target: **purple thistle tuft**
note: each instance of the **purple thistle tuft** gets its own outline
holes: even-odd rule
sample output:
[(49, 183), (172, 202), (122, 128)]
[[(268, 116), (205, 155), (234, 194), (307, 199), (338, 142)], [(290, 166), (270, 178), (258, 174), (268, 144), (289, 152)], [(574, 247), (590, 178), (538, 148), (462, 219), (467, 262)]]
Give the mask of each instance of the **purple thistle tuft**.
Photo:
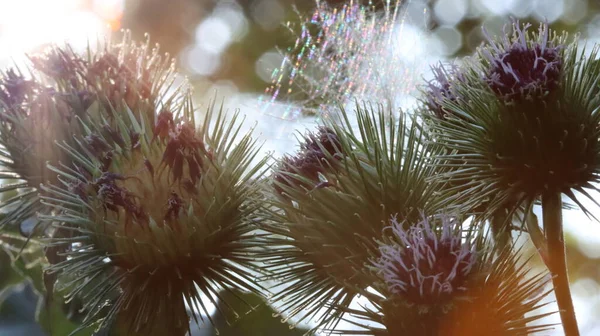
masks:
[(281, 160), (280, 167), (274, 174), (274, 178), (275, 182), (274, 187), (278, 194), (283, 194), (284, 192), (280, 185), (285, 185), (289, 187), (304, 187), (309, 189), (313, 187), (295, 177), (290, 176), (290, 174), (297, 174), (314, 182), (316, 186), (319, 177), (319, 173), (323, 173), (323, 168), (320, 161), (320, 154), (323, 154), (315, 151), (306, 151), (293, 156), (286, 156)]
[(490, 68), (486, 74), (486, 80), (493, 91), (499, 95), (511, 100), (529, 97), (542, 96), (556, 88), (561, 75), (562, 61), (559, 51), (563, 46), (554, 46), (549, 39), (549, 29), (547, 24), (540, 24), (538, 41), (527, 40), (527, 31), (532, 25), (527, 23), (521, 28), (519, 22), (515, 21), (513, 25), (514, 37), (511, 41), (505, 32), (501, 41), (497, 42), (492, 39), (484, 28), (484, 34), (489, 43), (490, 48), (483, 51), (483, 55), (490, 61)]
[(166, 213), (164, 219), (166, 221), (177, 221), (180, 215), (180, 211), (182, 210), (185, 205), (185, 201), (176, 193), (173, 190), (167, 202), (167, 208)]
[(458, 97), (456, 91), (452, 85), (452, 81), (455, 80), (464, 81), (464, 77), (460, 71), (457, 65), (452, 63), (445, 65), (441, 62), (436, 65), (430, 66), (434, 76), (433, 80), (428, 81), (426, 88), (426, 105), (439, 119), (444, 119), (449, 112), (443, 108), (442, 103), (445, 100), (456, 101)]
[(301, 149), (307, 151), (315, 151), (320, 153), (323, 157), (325, 156), (322, 150), (323, 149), (333, 156), (338, 155), (341, 147), (340, 141), (337, 135), (333, 129), (323, 126), (319, 126), (316, 134), (312, 133), (308, 134), (305, 138), (305, 143), (301, 144)]
[(394, 243), (381, 245), (379, 249), (381, 257), (372, 263), (381, 273), (390, 292), (401, 297), (411, 304), (435, 304), (447, 302), (459, 291), (466, 291), (465, 284), (470, 273), (476, 263), (476, 252), (475, 245), (462, 239), (461, 230), (457, 230), (458, 222), (447, 216), (441, 216), (439, 225), (432, 224), (432, 220), (424, 216), (422, 221), (406, 229), (394, 218), (391, 222)]
[(110, 148), (109, 144), (104, 141), (101, 137), (95, 134), (91, 134), (87, 136), (84, 139), (87, 145), (87, 148), (94, 154), (98, 156), (100, 154), (105, 152), (109, 150)]
[[(328, 127), (320, 126), (316, 133), (310, 133), (304, 137), (304, 141), (300, 146), (301, 150), (296, 155), (284, 157), (281, 161), (279, 169), (275, 172), (274, 177), (275, 183), (274, 187), (278, 194), (282, 194), (283, 190), (280, 185), (293, 186), (299, 186), (311, 189), (318, 186), (323, 188), (324, 184), (319, 184), (319, 174), (324, 173), (333, 163), (328, 160), (329, 155), (340, 160), (342, 155), (341, 142), (334, 130)], [(310, 180), (315, 183), (308, 184), (293, 177), (289, 174), (297, 174), (305, 178)]]
[(43, 53), (29, 57), (35, 69), (56, 80), (63, 80), (68, 81), (75, 86), (77, 85), (79, 80), (77, 76), (82, 73), (87, 65), (87, 62), (81, 57), (69, 46), (65, 47), (66, 48), (51, 47), (44, 51)]
[(174, 131), (169, 134), (169, 138), (163, 154), (161, 165), (169, 167), (171, 175), (174, 181), (181, 182), (184, 173), (185, 163), (187, 163), (189, 177), (194, 184), (200, 179), (204, 162), (201, 154), (207, 153), (206, 149), (202, 140), (197, 137), (193, 125), (184, 123), (176, 126)]
[(9, 69), (0, 80), (0, 101), (5, 107), (12, 108), (19, 107), (25, 100), (27, 96), (32, 96), (36, 85), (34, 81), (25, 79), (20, 73), (18, 73), (13, 69)]

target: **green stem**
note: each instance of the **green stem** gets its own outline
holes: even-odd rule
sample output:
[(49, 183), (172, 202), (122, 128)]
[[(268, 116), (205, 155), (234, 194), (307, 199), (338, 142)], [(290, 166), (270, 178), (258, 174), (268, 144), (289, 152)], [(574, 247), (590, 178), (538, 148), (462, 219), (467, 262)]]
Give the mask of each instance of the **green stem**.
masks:
[(509, 219), (505, 209), (503, 207), (502, 209), (494, 212), (490, 220), (490, 224), (493, 235), (495, 240), (498, 247), (498, 251), (502, 251), (508, 247), (512, 240), (512, 231), (510, 226), (511, 222)]
[[(189, 326), (189, 322), (184, 304), (168, 307), (171, 309), (165, 309), (168, 305), (148, 307), (142, 307), (138, 300), (134, 299), (131, 305), (128, 309), (120, 311), (110, 329), (109, 336), (162, 336), (166, 335), (173, 336), (184, 336), (188, 334)], [(147, 309), (153, 311), (147, 315), (148, 320), (143, 322), (136, 321), (138, 310)], [(156, 295), (150, 292), (145, 295)]]
[(118, 325), (113, 328), (108, 335), (111, 336), (162, 336), (166, 335), (173, 336), (184, 336), (188, 334), (189, 325), (181, 326), (176, 326), (165, 324), (160, 324), (160, 319), (157, 319), (155, 323), (149, 322), (147, 326), (138, 331), (134, 331), (129, 328), (122, 325)]
[(562, 206), (561, 193), (555, 192), (549, 192), (542, 195), (542, 206), (544, 229), (547, 242), (549, 262), (548, 267), (552, 275), (555, 294), (560, 313), (562, 323), (566, 336), (578, 336), (579, 334), (573, 303), (569, 287), (566, 259), (566, 252), (563, 232), (562, 213)]

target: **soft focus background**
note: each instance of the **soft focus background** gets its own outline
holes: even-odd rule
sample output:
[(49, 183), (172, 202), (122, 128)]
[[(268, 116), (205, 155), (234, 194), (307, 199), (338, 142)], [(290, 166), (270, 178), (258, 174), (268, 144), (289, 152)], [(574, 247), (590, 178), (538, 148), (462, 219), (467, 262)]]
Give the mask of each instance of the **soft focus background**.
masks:
[[(110, 34), (117, 40), (121, 29), (130, 29), (134, 37), (143, 40), (148, 32), (153, 42), (177, 59), (179, 68), (193, 82), (200, 106), (216, 93), (227, 98), (226, 105), (240, 110), (259, 123), (257, 128), (267, 142), (264, 148), (278, 155), (295, 150), (294, 131), (314, 122), (314, 118), (292, 113), (276, 104), (264, 103), (270, 99), (264, 92), (272, 92), (272, 73), (282, 64), (282, 52), (296, 42), (299, 17), (310, 17), (316, 5), (312, 0), (25, 0), (0, 0), (0, 67), (27, 61), (25, 55), (41, 51), (47, 44), (68, 42), (81, 49), (85, 48), (88, 41)], [(600, 0), (406, 0), (400, 14), (401, 27), (395, 36), (400, 56), (405, 58), (402, 68), (396, 69), (408, 96), (418, 94), (414, 87), (430, 76), (427, 67), (437, 61), (470, 54), (482, 41), (482, 24), (493, 34), (499, 33), (510, 16), (525, 20), (546, 20), (555, 29), (578, 33), (591, 44), (600, 40)], [(570, 272), (577, 314), (583, 335), (600, 335), (600, 223), (593, 222), (577, 211), (569, 211), (565, 214)], [(45, 335), (34, 322), (35, 296), (26, 285), (0, 294), (0, 335)], [(231, 328), (223, 327), (221, 333), (227, 335), (302, 335), (302, 330), (290, 330), (263, 305), (258, 311)], [(2, 253), (0, 259), (0, 285), (8, 283), (13, 275)], [(207, 328), (193, 331), (197, 335), (211, 335)], [(342, 5), (342, 0), (321, 0), (334, 5)], [(403, 107), (408, 108), (414, 100), (402, 100)], [(558, 315), (551, 319), (558, 323)]]

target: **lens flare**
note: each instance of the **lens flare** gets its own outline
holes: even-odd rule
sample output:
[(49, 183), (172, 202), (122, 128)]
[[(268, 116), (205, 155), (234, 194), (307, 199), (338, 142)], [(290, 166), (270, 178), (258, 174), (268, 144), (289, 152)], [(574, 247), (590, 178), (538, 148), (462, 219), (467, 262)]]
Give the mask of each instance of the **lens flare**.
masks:
[[(330, 109), (360, 100), (382, 103), (395, 110), (401, 106), (406, 106), (408, 97), (415, 92), (415, 83), (422, 72), (424, 61), (418, 55), (423, 47), (422, 39), (417, 37), (422, 34), (407, 21), (406, 1), (387, 1), (380, 11), (373, 5), (362, 5), (354, 1), (339, 7), (333, 7), (325, 3), (318, 3), (311, 17), (304, 18), (295, 44), (286, 50), (280, 67), (275, 69), (272, 74), (272, 83), (266, 90), (262, 102), (263, 109), (278, 110), (282, 119), (296, 119), (303, 115), (313, 115), (322, 116)], [(285, 106), (274, 109), (270, 108), (277, 100), (286, 102)]]

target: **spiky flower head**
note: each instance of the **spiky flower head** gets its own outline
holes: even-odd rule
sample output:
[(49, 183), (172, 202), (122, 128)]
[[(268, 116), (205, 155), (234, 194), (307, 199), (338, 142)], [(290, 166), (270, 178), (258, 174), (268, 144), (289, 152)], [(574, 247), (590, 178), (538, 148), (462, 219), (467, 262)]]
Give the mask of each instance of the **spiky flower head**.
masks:
[(424, 91), (424, 102), (429, 111), (439, 118), (444, 118), (447, 112), (441, 104), (445, 100), (456, 102), (458, 98), (458, 94), (453, 86), (453, 81), (464, 81), (464, 76), (461, 72), (459, 66), (454, 63), (446, 64), (439, 62), (439, 63), (430, 67), (434, 77), (432, 80), (428, 81)]
[(527, 30), (532, 26), (528, 23), (521, 27), (517, 20), (513, 25), (513, 36), (511, 40), (505, 31), (500, 41), (494, 41), (484, 29), (485, 34), (489, 47), (482, 50), (483, 55), (489, 63), (485, 79), (493, 91), (505, 99), (531, 99), (545, 95), (557, 88), (561, 75), (561, 70), (563, 61), (560, 53), (561, 45), (556, 45), (555, 41), (549, 40), (549, 29), (547, 24), (540, 24), (537, 37), (533, 39), (529, 38)]
[[(39, 213), (48, 212), (38, 199), (38, 188), (41, 183), (57, 183), (56, 174), (46, 169), (46, 162), (56, 165), (61, 162), (69, 166), (70, 158), (55, 146), (54, 142), (74, 144), (72, 136), (82, 135), (81, 121), (90, 118), (103, 119), (106, 126), (114, 127), (110, 113), (125, 113), (129, 110), (145, 111), (147, 117), (152, 119), (160, 109), (168, 107), (178, 94), (172, 86), (175, 77), (172, 60), (159, 54), (158, 50), (150, 47), (149, 42), (138, 44), (131, 41), (130, 36), (127, 32), (120, 43), (99, 43), (96, 50), (88, 50), (86, 54), (77, 53), (68, 46), (51, 46), (45, 52), (30, 56), (31, 63), (25, 72), (15, 69), (6, 71), (0, 80), (0, 130), (1, 160), (6, 170), (0, 173), (1, 178), (15, 179), (19, 182), (4, 187), (1, 191), (15, 191), (18, 195), (7, 200), (1, 206), (11, 210), (0, 224), (13, 223), (17, 225)], [(92, 135), (89, 140), (96, 151), (99, 144)]]
[(379, 248), (381, 256), (372, 263), (382, 274), (389, 291), (394, 294), (400, 296), (409, 303), (417, 305), (430, 305), (446, 303), (460, 292), (464, 292), (466, 281), (476, 262), (476, 246), (469, 241), (463, 242), (463, 238), (454, 220), (448, 217), (443, 217), (439, 226), (429, 222), (431, 221), (425, 216), (422, 221), (406, 229), (396, 218), (392, 219), (390, 228), (395, 241), (393, 245), (382, 244)]
[(435, 171), (428, 163), (432, 151), (417, 122), (404, 114), (397, 118), (380, 107), (357, 106), (358, 129), (354, 129), (347, 113), (341, 110), (341, 123), (326, 118), (327, 127), (320, 130), (321, 136), (308, 137), (302, 145), (299, 155), (307, 155), (318, 143), (320, 165), (311, 165), (318, 174), (318, 181), (298, 165), (288, 170), (285, 161), (275, 173), (273, 180), (274, 187), (283, 190), (283, 198), (279, 194), (271, 200), (263, 230), (273, 233), (265, 244), (274, 247), (266, 253), (269, 260), (268, 266), (277, 280), (290, 285), (279, 287), (272, 301), (280, 301), (278, 308), (285, 317), (295, 317), (298, 322), (315, 316), (319, 326), (332, 325), (340, 316), (340, 310), (331, 307), (349, 305), (356, 293), (356, 289), (371, 285), (358, 271), (368, 261), (369, 255), (378, 251), (373, 239), (378, 237), (393, 213), (403, 220), (419, 218), (419, 209), (438, 209), (443, 205), (450, 206), (451, 198), (441, 199), (437, 197), (435, 183), (425, 182)]
[(310, 133), (306, 136), (300, 146), (301, 150), (293, 156), (285, 156), (281, 161), (274, 174), (274, 187), (277, 193), (285, 197), (285, 188), (304, 188), (308, 190), (320, 186), (324, 186), (325, 181), (320, 181), (320, 174), (326, 174), (326, 171), (333, 168), (338, 160), (342, 157), (341, 149), (341, 145), (337, 135), (333, 129), (324, 126), (320, 126), (315, 133)]
[[(70, 237), (54, 237), (50, 243), (65, 246), (65, 259), (51, 267), (59, 276), (59, 283), (68, 289), (69, 296), (82, 296), (88, 315), (81, 327), (97, 323), (104, 328), (114, 327), (125, 334), (182, 335), (188, 331), (190, 317), (198, 323), (211, 316), (201, 299), (202, 294), (215, 303), (220, 291), (235, 288), (262, 294), (261, 287), (254, 282), (251, 271), (257, 259), (251, 255), (258, 244), (258, 236), (253, 231), (258, 220), (257, 210), (261, 205), (258, 181), (263, 172), (264, 160), (253, 163), (258, 150), (250, 134), (241, 136), (237, 113), (227, 122), (223, 111), (213, 114), (214, 105), (210, 105), (199, 130), (194, 122), (189, 96), (178, 110), (169, 113), (163, 112), (153, 123), (142, 115), (114, 116), (117, 127), (108, 132), (102, 126), (92, 123), (86, 124), (85, 138), (92, 137), (102, 150), (92, 151), (88, 142), (79, 141), (77, 147), (60, 144), (74, 162), (73, 166), (52, 167), (58, 173), (61, 184), (44, 186), (47, 196), (44, 200), (53, 205), (56, 214), (43, 217), (58, 228), (74, 232)], [(134, 144), (128, 135), (132, 132), (138, 135)], [(104, 161), (107, 150), (112, 153), (110, 161)], [(217, 122), (209, 128), (213, 115)], [(102, 283), (95, 282), (101, 277), (107, 277)], [(226, 318), (237, 314), (227, 311)], [(186, 303), (194, 311), (188, 314)]]
[(600, 101), (598, 82), (600, 67), (596, 60), (598, 46), (594, 47), (589, 56), (578, 50), (577, 41), (568, 42), (566, 34), (558, 35), (543, 24), (537, 34), (527, 31), (528, 25), (521, 27), (515, 22), (513, 38), (504, 37), (498, 42), (490, 42), (479, 49), (478, 56), (464, 61), (466, 81), (452, 81), (462, 98), (459, 103), (445, 98), (442, 105), (456, 117), (442, 120), (424, 115), (430, 130), (437, 137), (436, 142), (448, 152), (440, 166), (456, 168), (438, 176), (441, 180), (452, 181), (457, 186), (446, 191), (447, 195), (456, 195), (458, 190), (461, 200), (474, 206), (487, 202), (490, 214), (506, 208), (514, 209), (521, 205), (528, 207), (543, 193), (564, 193), (580, 205), (573, 191), (577, 190), (586, 196), (585, 188), (593, 188), (593, 183), (598, 181), (600, 169), (600, 115), (598, 108)]
[(318, 126), (316, 133), (310, 133), (304, 138), (304, 142), (300, 145), (302, 150), (307, 151), (320, 153), (317, 155), (324, 157), (323, 152), (327, 152), (331, 155), (334, 156), (339, 152), (340, 148), (340, 142), (335, 132), (332, 128), (324, 126)]
[(539, 312), (542, 300), (549, 292), (544, 290), (549, 280), (547, 273), (531, 274), (526, 264), (518, 255), (520, 249), (513, 250), (513, 245), (495, 249), (477, 222), (466, 225), (461, 218), (443, 214), (423, 217), (413, 224), (400, 223), (393, 217), (391, 224), (382, 231), (383, 237), (379, 238), (379, 252), (373, 255), (369, 267), (373, 290), (361, 290), (368, 303), (361, 309), (343, 309), (358, 319), (350, 320), (364, 330), (354, 334), (377, 335), (524, 335), (549, 329), (549, 325), (541, 324), (539, 320), (549, 314)]

